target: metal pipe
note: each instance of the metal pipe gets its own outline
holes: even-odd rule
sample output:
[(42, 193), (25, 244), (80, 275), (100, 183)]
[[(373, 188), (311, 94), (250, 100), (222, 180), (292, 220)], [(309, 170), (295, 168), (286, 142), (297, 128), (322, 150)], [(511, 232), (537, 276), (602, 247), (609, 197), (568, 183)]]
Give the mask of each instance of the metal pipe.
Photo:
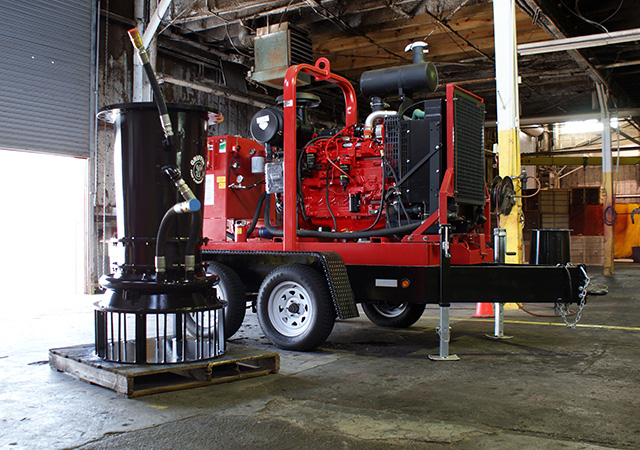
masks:
[(598, 69), (610, 69), (614, 68), (627, 67), (636, 65), (640, 65), (640, 60), (634, 60), (630, 61), (622, 62), (609, 64), (599, 65), (595, 67)]
[(375, 111), (369, 114), (365, 120), (364, 131), (364, 138), (370, 138), (373, 134), (373, 125), (376, 119), (381, 118), (388, 116), (397, 116), (397, 112), (390, 110), (383, 110), (381, 111)]
[(145, 47), (148, 47), (154, 37), (158, 27), (160, 24), (163, 17), (172, 1), (173, 0), (161, 0), (160, 4), (157, 7), (153, 14), (151, 15), (150, 20), (145, 29), (142, 38)]
[(613, 257), (614, 253), (614, 236), (613, 223), (608, 224), (606, 220), (607, 211), (614, 209), (614, 198), (612, 172), (612, 156), (611, 145), (610, 118), (608, 106), (608, 98), (604, 84), (596, 83), (596, 89), (600, 106), (601, 116), (601, 121), (603, 125), (602, 138), (602, 185), (604, 189), (604, 209), (605, 213), (604, 228), (605, 247), (604, 264), (604, 275), (613, 275), (614, 263)]
[[(520, 125), (534, 125), (551, 124), (572, 121), (578, 121), (594, 119), (600, 119), (602, 115), (598, 112), (593, 112), (591, 113), (577, 114), (559, 115), (545, 116), (521, 118), (519, 121)], [(615, 111), (616, 116), (619, 118), (625, 117), (640, 116), (640, 108), (629, 108), (627, 109), (620, 109)], [(496, 121), (485, 121), (485, 127), (496, 127)]]
[[(134, 55), (133, 60), (133, 92), (132, 94), (133, 102), (143, 102), (144, 71), (142, 61)], [(136, 23), (136, 27), (140, 33), (144, 33), (144, 12), (145, 0), (134, 0), (134, 15)]]
[(640, 40), (640, 28), (636, 28), (627, 30), (567, 38), (517, 45), (517, 51), (522, 56), (539, 54), (560, 51), (573, 50), (635, 41)]
[(234, 101), (261, 108), (265, 108), (274, 105), (262, 101), (253, 99), (248, 97), (227, 92), (220, 89), (212, 88), (205, 85), (180, 79), (164, 74), (159, 74), (158, 79), (160, 83), (170, 83), (175, 85), (193, 89), (208, 93), (214, 95), (227, 98)]
[(559, 176), (558, 179), (559, 180), (565, 177), (574, 173), (575, 172), (583, 169), (583, 166), (580, 166), (574, 169), (569, 172)]

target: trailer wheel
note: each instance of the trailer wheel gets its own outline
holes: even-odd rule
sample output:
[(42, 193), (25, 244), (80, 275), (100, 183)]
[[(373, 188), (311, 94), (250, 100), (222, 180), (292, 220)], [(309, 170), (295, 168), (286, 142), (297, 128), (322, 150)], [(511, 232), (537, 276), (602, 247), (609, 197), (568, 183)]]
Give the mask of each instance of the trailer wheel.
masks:
[[(216, 287), (217, 298), (226, 301), (224, 326), (225, 338), (226, 340), (236, 333), (242, 324), (245, 316), (246, 308), (246, 303), (245, 288), (238, 274), (232, 269), (225, 265), (215, 262), (210, 262), (206, 272), (218, 275), (219, 281)], [(190, 314), (186, 321), (187, 330), (192, 334), (201, 333), (199, 326)], [(207, 332), (212, 336), (214, 330), (204, 330), (205, 335)]]
[(372, 303), (363, 303), (362, 307), (367, 317), (375, 324), (379, 326), (393, 328), (405, 328), (409, 327), (419, 320), (425, 310), (426, 304), (422, 303), (390, 303), (381, 301)]
[(324, 343), (331, 332), (335, 322), (335, 312), (326, 281), (315, 269), (299, 264), (288, 264), (277, 268), (267, 275), (260, 288), (257, 300), (257, 312), (260, 325), (268, 338), (278, 347), (289, 350), (307, 351), (315, 348)]

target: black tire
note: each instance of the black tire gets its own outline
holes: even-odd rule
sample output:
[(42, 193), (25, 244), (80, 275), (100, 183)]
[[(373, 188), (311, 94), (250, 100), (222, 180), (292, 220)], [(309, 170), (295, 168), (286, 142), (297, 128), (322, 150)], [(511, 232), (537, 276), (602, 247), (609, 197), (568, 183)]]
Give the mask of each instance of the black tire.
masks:
[(399, 303), (376, 302), (372, 303), (363, 303), (362, 307), (367, 317), (375, 324), (379, 326), (391, 328), (405, 328), (409, 327), (418, 321), (425, 310), (426, 304), (422, 303)]
[[(246, 302), (245, 287), (237, 273), (232, 269), (225, 265), (215, 262), (210, 262), (206, 272), (218, 275), (219, 281), (216, 287), (216, 291), (218, 299), (224, 300), (228, 303), (225, 307), (224, 323), (225, 339), (228, 339), (236, 333), (242, 324), (244, 320), (246, 309)], [(186, 322), (187, 329), (190, 333), (195, 334), (198, 326), (193, 318), (189, 315)]]
[(262, 283), (257, 297), (257, 311), (259, 322), (264, 333), (277, 347), (288, 350), (305, 351), (313, 350), (325, 342), (332, 330), (335, 322), (335, 311), (326, 280), (315, 269), (299, 264), (289, 264), (278, 267), (268, 274)]

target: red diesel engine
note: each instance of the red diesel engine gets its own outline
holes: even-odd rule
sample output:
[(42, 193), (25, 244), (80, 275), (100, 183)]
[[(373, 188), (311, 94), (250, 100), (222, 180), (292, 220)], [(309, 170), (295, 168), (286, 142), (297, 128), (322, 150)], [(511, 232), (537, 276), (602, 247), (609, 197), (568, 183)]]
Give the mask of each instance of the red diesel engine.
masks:
[[(414, 50), (414, 64), (364, 73), (360, 81), (361, 92), (370, 99), (371, 109), (363, 123), (355, 123), (355, 95), (347, 101), (346, 110), (354, 112), (346, 127), (334, 129), (315, 129), (306, 116), (308, 109), (319, 105), (320, 99), (315, 95), (297, 92), (296, 97), (293, 131), (285, 136), (285, 102), (282, 95), (278, 100), (280, 107), (265, 107), (251, 118), (250, 129), (254, 141), (227, 136), (211, 138), (205, 208), (205, 235), (216, 241), (232, 240), (241, 241), (254, 237), (270, 239), (282, 237), (285, 199), (285, 140), (295, 134), (294, 146), (289, 151), (295, 152), (296, 214), (297, 237), (321, 239), (368, 239), (374, 237), (393, 237), (399, 240), (427, 220), (429, 234), (437, 233), (436, 221), (427, 218), (445, 214), (455, 233), (466, 233), (486, 222), (486, 193), (484, 181), (483, 129), (484, 109), (482, 102), (459, 91), (452, 100), (467, 131), (458, 138), (454, 156), (446, 151), (448, 104), (442, 99), (410, 101), (411, 92), (436, 89), (438, 79), (433, 65), (424, 61), (423, 47), (417, 45)], [(445, 203), (440, 202), (439, 195), (445, 172), (453, 166), (455, 160), (455, 190)], [(400, 94), (404, 101), (397, 110), (387, 110), (383, 97)], [(264, 162), (256, 167), (257, 158)]]
[(299, 166), (303, 220), (311, 227), (329, 229), (337, 231), (353, 231), (367, 229), (384, 228), (386, 222), (379, 220), (383, 214), (382, 202), (385, 186), (390, 186), (390, 181), (386, 180), (383, 160), (384, 148), (380, 141), (354, 136), (354, 129), (348, 129), (333, 137), (313, 139), (299, 155)]

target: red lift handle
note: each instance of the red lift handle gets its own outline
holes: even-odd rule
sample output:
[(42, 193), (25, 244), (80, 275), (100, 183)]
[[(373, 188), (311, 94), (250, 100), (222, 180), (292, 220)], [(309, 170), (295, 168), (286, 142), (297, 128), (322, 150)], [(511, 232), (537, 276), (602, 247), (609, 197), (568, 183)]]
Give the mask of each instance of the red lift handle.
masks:
[(314, 75), (316, 81), (326, 81), (338, 85), (343, 92), (345, 100), (345, 122), (346, 127), (357, 124), (357, 103), (355, 90), (348, 80), (330, 72), (330, 61), (325, 58), (319, 58), (314, 65), (302, 64), (291, 66), (285, 74), (283, 99), (284, 115), (284, 125), (283, 129), (284, 137), (284, 202), (283, 239), (284, 251), (297, 251), (297, 224), (296, 199), (297, 195), (296, 170), (296, 102), (297, 80), (299, 72)]

